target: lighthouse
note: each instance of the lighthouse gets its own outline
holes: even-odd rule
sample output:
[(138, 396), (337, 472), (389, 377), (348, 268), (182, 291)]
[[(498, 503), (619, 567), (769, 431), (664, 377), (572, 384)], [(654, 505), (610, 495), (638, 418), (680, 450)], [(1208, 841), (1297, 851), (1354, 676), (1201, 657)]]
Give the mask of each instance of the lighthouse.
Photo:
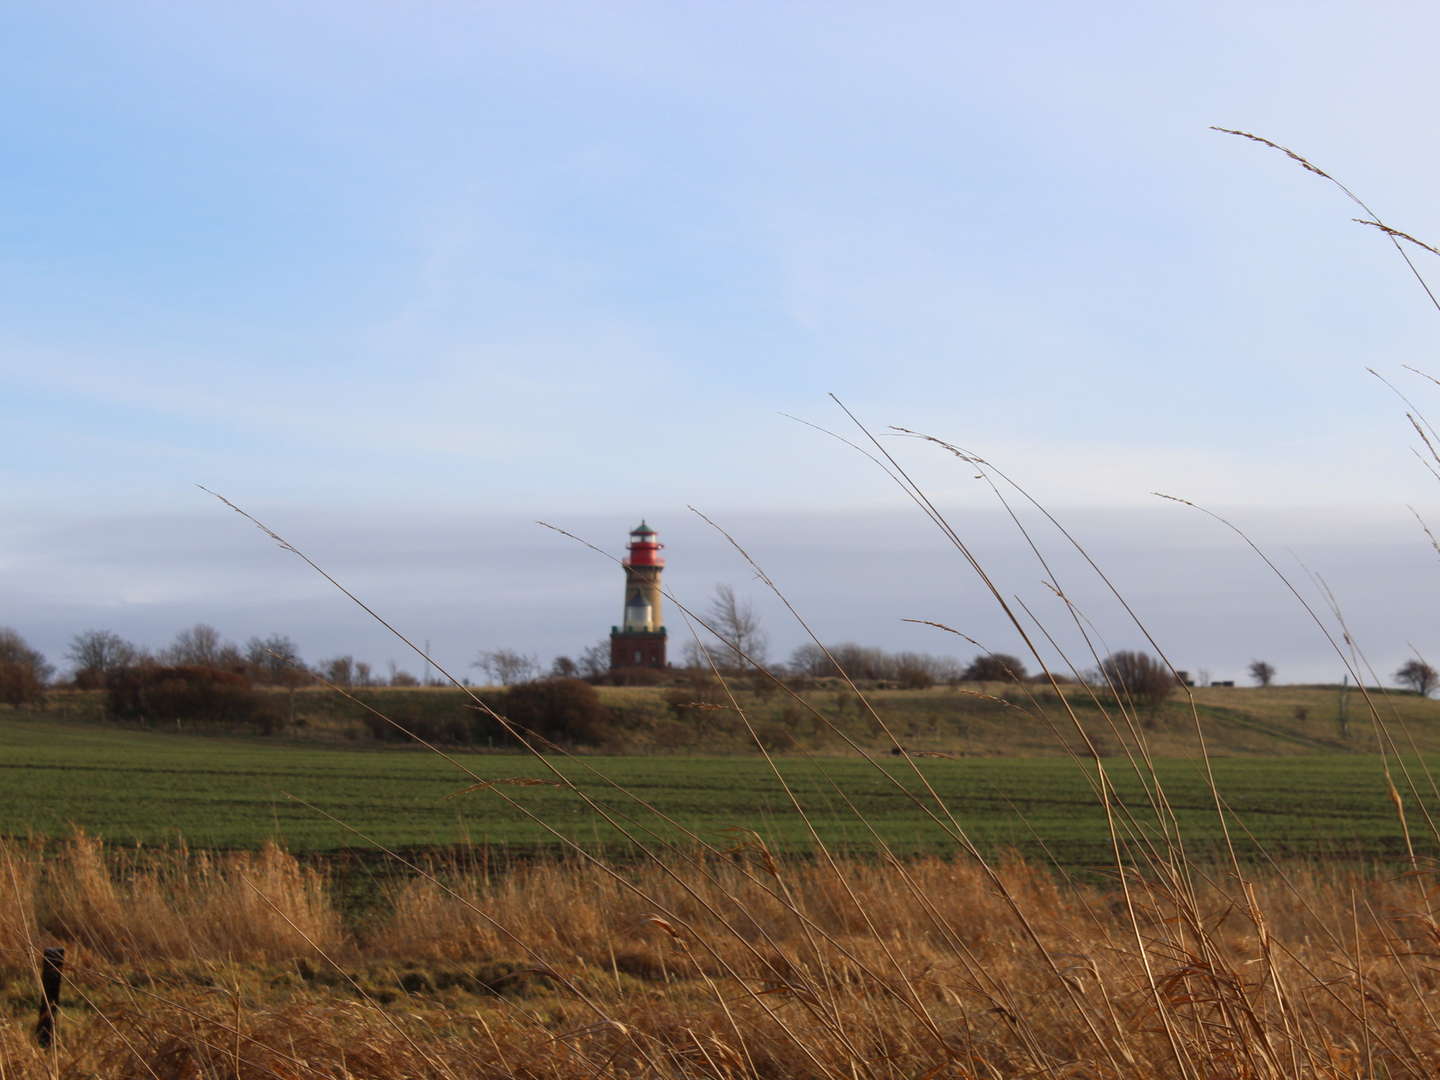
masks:
[(643, 521), (631, 531), (628, 553), (622, 564), (625, 575), (623, 615), (621, 625), (611, 627), (611, 670), (632, 667), (666, 668), (666, 633), (662, 616), (662, 598), (660, 580), (664, 565), (656, 532)]

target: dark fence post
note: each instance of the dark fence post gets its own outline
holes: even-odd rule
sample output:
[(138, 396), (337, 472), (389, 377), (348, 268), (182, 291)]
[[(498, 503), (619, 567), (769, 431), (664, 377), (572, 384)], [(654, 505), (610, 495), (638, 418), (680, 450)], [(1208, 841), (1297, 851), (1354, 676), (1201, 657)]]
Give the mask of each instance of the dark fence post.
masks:
[(63, 947), (46, 947), (43, 952), (41, 979), (42, 995), (38, 1020), (35, 1031), (36, 1040), (42, 1048), (49, 1048), (53, 1042), (58, 1016), (65, 952)]

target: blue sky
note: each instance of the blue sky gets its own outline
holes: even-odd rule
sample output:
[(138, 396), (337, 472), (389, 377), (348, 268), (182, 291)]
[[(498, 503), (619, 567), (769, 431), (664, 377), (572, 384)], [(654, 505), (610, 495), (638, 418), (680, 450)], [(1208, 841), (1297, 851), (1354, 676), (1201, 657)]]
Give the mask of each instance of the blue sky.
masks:
[[(990, 456), (1135, 568), (1135, 600), (1168, 626), (1187, 665), (1221, 668), (1288, 649), (1281, 676), (1322, 677), (1334, 666), (1287, 599), (1256, 584), (1254, 633), (1217, 632), (1237, 570), (1233, 541), (1149, 496), (1163, 489), (1232, 511), (1283, 548), (1307, 549), (1373, 619), (1377, 664), (1390, 669), (1432, 632), (1422, 615), (1436, 561), (1402, 507), (1433, 502), (1433, 482), (1413, 460), (1404, 409), (1364, 368), (1385, 371), (1424, 407), (1434, 396), (1400, 365), (1432, 370), (1439, 320), (1384, 240), (1359, 227), (1341, 194), (1272, 153), (1208, 131), (1210, 123), (1248, 128), (1294, 146), (1343, 178), (1401, 229), (1440, 237), (1430, 128), (1437, 12), (1426, 4), (619, 4), (137, 3), (9, 6), (0, 14), (0, 110), (8, 150), (0, 181), (0, 472), (10, 521), (0, 529), (1, 615), (57, 659), (74, 630), (103, 625), (156, 644), (200, 618), (237, 637), (291, 627), (311, 658), (353, 649), (382, 661), (390, 648), (193, 485), (204, 482), (260, 514), (459, 656), (503, 642), (548, 655), (582, 648), (616, 619), (602, 565), (532, 527), (535, 517), (585, 526), (611, 549), (643, 513), (671, 537), (672, 578), (695, 598), (745, 572), (685, 520), (691, 503), (759, 530), (744, 541), (781, 554), (797, 587), (836, 634), (896, 647), (938, 647), (902, 625), (946, 556), (917, 534), (913, 579), (878, 572), (890, 536), (922, 527), (897, 491), (849, 452), (782, 414), (839, 425), (832, 390), (872, 423), (930, 431)], [(966, 468), (925, 445), (894, 444), (934, 495), (988, 537), (991, 499)], [(940, 619), (1002, 634), (972, 584), (957, 581)], [(1167, 589), (1164, 564), (1176, 575), (1210, 587)], [(524, 551), (525, 574), (509, 573), (506, 553)], [(776, 624), (777, 650), (800, 639)]]

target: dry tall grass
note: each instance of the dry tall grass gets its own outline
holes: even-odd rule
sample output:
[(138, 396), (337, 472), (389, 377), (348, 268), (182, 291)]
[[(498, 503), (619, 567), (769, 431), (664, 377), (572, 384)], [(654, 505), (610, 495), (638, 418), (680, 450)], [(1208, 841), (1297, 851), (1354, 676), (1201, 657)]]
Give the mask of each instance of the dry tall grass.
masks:
[(206, 852), (107, 853), (100, 841), (79, 831), (53, 856), (43, 857), (40, 848), (25, 849), (12, 844), (3, 850), (4, 871), (14, 882), (9, 909), (0, 908), (0, 931), (27, 921), (33, 932), (82, 947), (86, 953), (103, 959), (273, 961), (293, 957), (304, 949), (333, 947), (340, 938), (340, 925), (321, 875), (270, 844), (260, 851), (214, 856)]
[[(57, 860), (13, 845), (4, 850), (4, 873), (12, 884), (0, 968), (8, 980), (0, 1040), (0, 1075), (7, 1077), (570, 1077), (1014, 1077), (1319, 1077), (1432, 1076), (1440, 1066), (1440, 1037), (1426, 1000), (1436, 984), (1437, 927), (1413, 881), (1313, 865), (1276, 868), (1244, 884), (1225, 877), (1080, 884), (1019, 861), (1000, 862), (992, 875), (969, 861), (777, 861), (754, 841), (721, 858), (699, 854), (622, 871), (573, 860), (524, 865), (488, 880), (456, 868), (397, 884), (384, 911), (346, 933), (323, 878), (274, 848), (255, 854), (107, 858), (94, 840), (77, 836)], [(59, 1047), (49, 1054), (33, 1046), (33, 949), (57, 941), (69, 945), (67, 1001)]]

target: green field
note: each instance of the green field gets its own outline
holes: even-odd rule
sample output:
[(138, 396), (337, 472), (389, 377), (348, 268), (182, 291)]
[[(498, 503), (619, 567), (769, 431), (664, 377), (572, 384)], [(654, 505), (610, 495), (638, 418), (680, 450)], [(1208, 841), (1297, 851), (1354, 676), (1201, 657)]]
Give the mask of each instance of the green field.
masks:
[[(6, 717), (0, 724), (0, 833), (59, 836), (78, 826), (114, 842), (222, 847), (254, 846), (273, 836), (295, 851), (315, 852), (366, 846), (367, 841), (326, 815), (386, 846), (412, 848), (464, 843), (517, 846), (521, 850), (558, 849), (561, 843), (541, 822), (587, 846), (622, 842), (620, 835), (572, 792), (546, 786), (509, 786), (457, 795), (472, 780), (440, 757), (421, 750), (329, 747), (273, 740), (165, 734), (77, 723)], [(1220, 758), (1214, 763), (1220, 789), (1241, 824), (1273, 855), (1390, 856), (1403, 850), (1401, 831), (1376, 758), (1355, 754)], [(737, 828), (758, 830), (774, 846), (798, 851), (807, 845), (805, 827), (762, 760), (755, 757), (595, 756), (555, 761), (557, 768), (647, 837), (677, 838), (674, 830), (606, 784), (607, 779), (654, 805), (711, 844), (731, 846)], [(1084, 769), (1068, 759), (924, 759), (920, 765), (961, 827), (987, 851), (1010, 847), (1072, 866), (1102, 866), (1109, 858), (1104, 819)], [(857, 854), (874, 850), (875, 842), (859, 815), (891, 846), (905, 853), (952, 851), (956, 844), (921, 809), (932, 805), (903, 761), (885, 757), (880, 770), (855, 756), (781, 758), (780, 768), (826, 840)], [(1158, 773), (1194, 849), (1211, 849), (1219, 837), (1216, 813), (1197, 761), (1161, 760)], [(543, 764), (520, 755), (471, 753), (458, 758), (482, 778), (545, 777)], [(1125, 802), (1148, 822), (1138, 782), (1117, 761), (1113, 770)], [(1419, 850), (1436, 853), (1416, 800), (1406, 799)]]

